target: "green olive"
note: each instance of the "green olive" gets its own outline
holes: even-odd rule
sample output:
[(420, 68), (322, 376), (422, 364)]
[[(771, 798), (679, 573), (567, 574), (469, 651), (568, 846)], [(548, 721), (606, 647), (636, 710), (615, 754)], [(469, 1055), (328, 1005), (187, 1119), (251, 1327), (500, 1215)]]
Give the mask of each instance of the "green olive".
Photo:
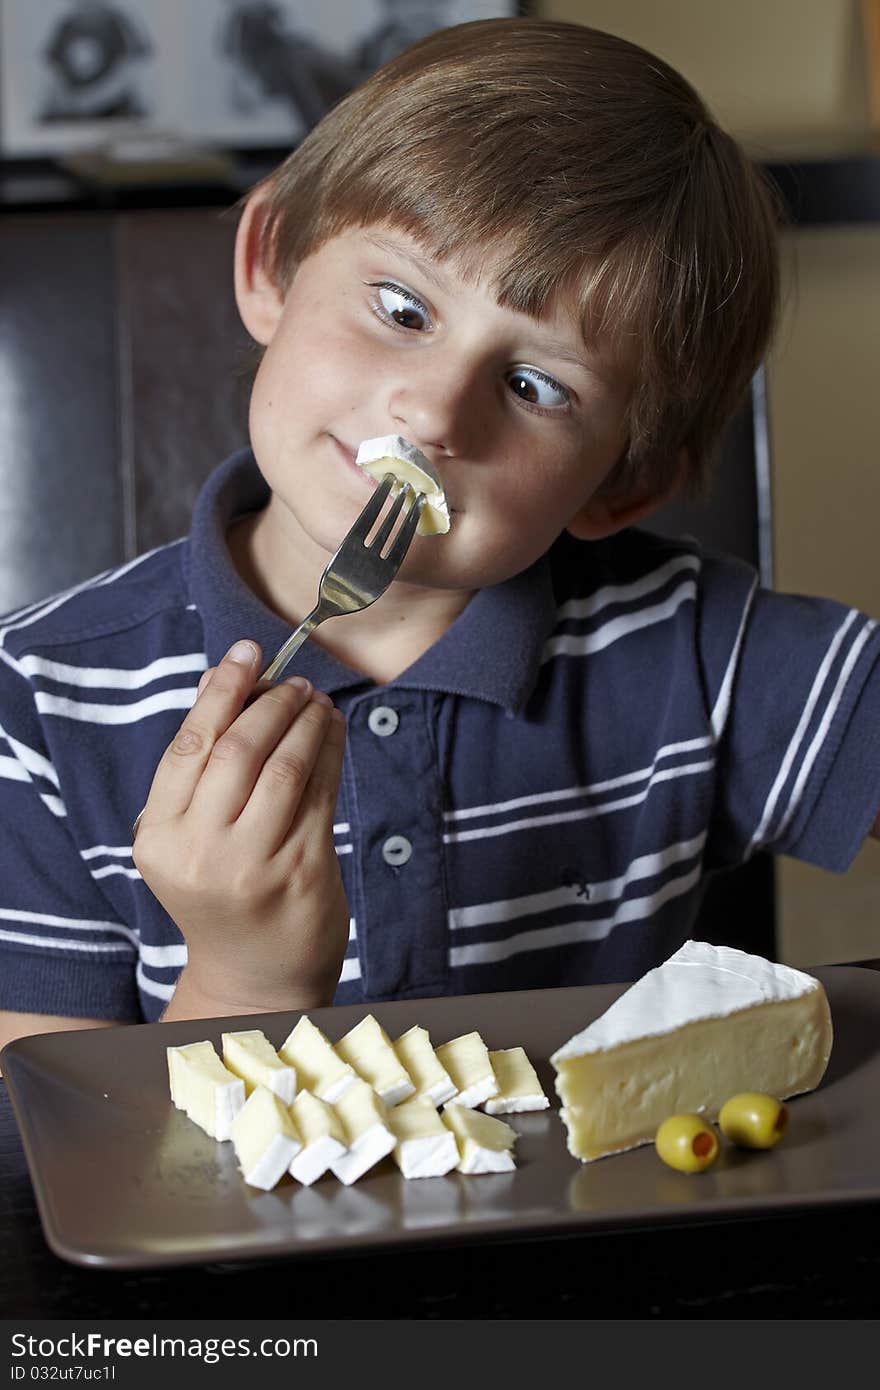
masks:
[(690, 1173), (703, 1171), (716, 1160), (719, 1150), (718, 1139), (714, 1131), (700, 1114), (684, 1113), (671, 1116), (662, 1122), (656, 1133), (655, 1146), (658, 1156), (669, 1166), (683, 1172)]
[(719, 1125), (725, 1136), (738, 1146), (755, 1149), (769, 1149), (776, 1145), (786, 1131), (788, 1123), (788, 1110), (782, 1101), (768, 1094), (759, 1092), (744, 1092), (731, 1097), (723, 1106), (719, 1115)]

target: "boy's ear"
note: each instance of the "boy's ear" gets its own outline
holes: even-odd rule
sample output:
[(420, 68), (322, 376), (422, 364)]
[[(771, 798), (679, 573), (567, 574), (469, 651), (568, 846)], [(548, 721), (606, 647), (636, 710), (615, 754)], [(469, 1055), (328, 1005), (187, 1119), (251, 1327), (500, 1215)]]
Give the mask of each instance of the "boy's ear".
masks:
[(680, 490), (685, 480), (687, 460), (686, 453), (682, 450), (674, 479), (667, 487), (659, 491), (647, 485), (622, 492), (600, 488), (569, 522), (565, 529), (577, 540), (599, 541), (627, 527), (636, 525), (668, 503)]
[(257, 193), (248, 200), (237, 228), (234, 259), (234, 283), (236, 302), (244, 327), (255, 341), (266, 347), (274, 335), (284, 305), (284, 294), (269, 274), (265, 261), (265, 244), (263, 234), (265, 224), (267, 196)]

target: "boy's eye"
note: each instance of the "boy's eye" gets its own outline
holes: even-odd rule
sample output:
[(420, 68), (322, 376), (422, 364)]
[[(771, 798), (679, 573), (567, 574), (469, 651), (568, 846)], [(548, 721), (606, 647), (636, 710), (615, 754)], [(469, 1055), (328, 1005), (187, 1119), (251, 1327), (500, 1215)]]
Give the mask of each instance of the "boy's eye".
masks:
[(556, 408), (568, 405), (570, 401), (569, 392), (561, 383), (532, 367), (523, 366), (514, 368), (508, 375), (507, 379), (510, 389), (516, 396), (527, 404), (545, 408)]
[(414, 295), (400, 286), (390, 282), (384, 282), (374, 286), (376, 293), (376, 309), (380, 317), (393, 322), (403, 328), (421, 332), (430, 326), (430, 314), (425, 305)]

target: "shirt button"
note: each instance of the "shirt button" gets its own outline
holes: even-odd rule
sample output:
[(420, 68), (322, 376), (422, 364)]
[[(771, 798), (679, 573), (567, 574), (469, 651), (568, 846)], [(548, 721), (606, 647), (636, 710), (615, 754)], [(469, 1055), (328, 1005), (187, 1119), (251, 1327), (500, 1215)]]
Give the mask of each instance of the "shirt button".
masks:
[(412, 843), (404, 837), (399, 835), (395, 835), (388, 838), (382, 846), (382, 855), (386, 863), (395, 867), (401, 866), (409, 860), (412, 854)]
[(380, 737), (387, 737), (391, 735), (397, 730), (399, 723), (398, 713), (392, 708), (387, 706), (378, 706), (371, 710), (368, 717), (368, 726), (371, 732)]

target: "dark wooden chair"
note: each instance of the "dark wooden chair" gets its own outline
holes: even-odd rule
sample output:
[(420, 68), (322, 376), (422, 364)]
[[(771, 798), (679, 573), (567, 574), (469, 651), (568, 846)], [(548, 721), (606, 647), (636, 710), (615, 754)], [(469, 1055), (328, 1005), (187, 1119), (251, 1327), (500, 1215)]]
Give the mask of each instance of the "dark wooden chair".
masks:
[[(253, 348), (239, 321), (232, 293), (231, 258), (236, 218), (228, 212), (202, 207), (193, 209), (11, 213), (0, 220), (0, 614), (40, 599), (187, 532), (195, 494), (216, 462), (244, 444)], [(714, 488), (703, 505), (676, 503), (655, 518), (654, 527), (665, 534), (693, 533), (709, 545), (746, 558), (770, 581), (769, 451), (762, 375), (757, 376), (750, 400), (728, 430)], [(749, 863), (707, 884), (696, 934), (771, 956), (775, 954), (773, 864), (760, 854)]]

